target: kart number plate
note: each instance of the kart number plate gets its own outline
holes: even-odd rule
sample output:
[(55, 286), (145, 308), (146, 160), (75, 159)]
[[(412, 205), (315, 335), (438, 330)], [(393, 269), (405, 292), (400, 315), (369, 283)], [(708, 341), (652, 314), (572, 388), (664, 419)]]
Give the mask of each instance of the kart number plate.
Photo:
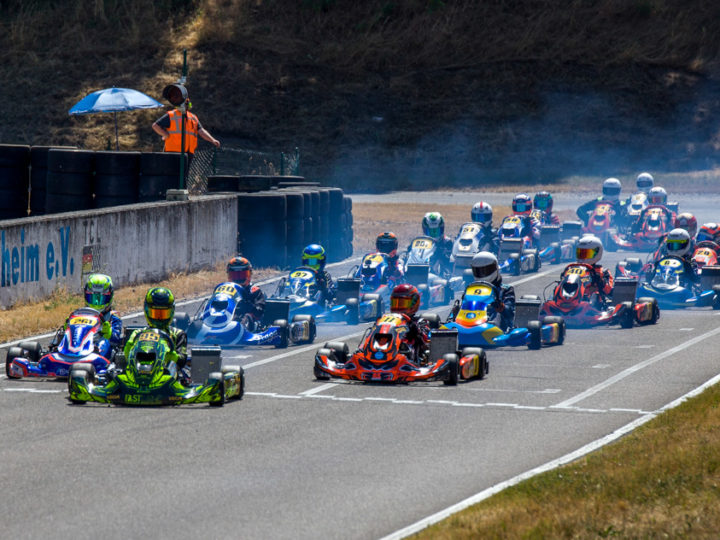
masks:
[(466, 291), (466, 295), (485, 296), (490, 296), (493, 292), (491, 288), (487, 286), (481, 285), (475, 286), (468, 287)]
[(304, 270), (296, 270), (291, 273), (290, 276), (291, 279), (301, 279), (308, 280), (313, 278), (313, 274), (311, 272)]
[(428, 239), (420, 238), (414, 240), (412, 246), (413, 249), (427, 249), (432, 247), (433, 245), (433, 241)]
[(660, 263), (661, 266), (672, 268), (679, 268), (681, 267), (681, 263), (679, 260), (671, 259), (663, 259)]
[(473, 224), (469, 224), (462, 227), (461, 235), (465, 235), (472, 236), (478, 233), (480, 229), (478, 225)]
[(82, 317), (72, 317), (69, 322), (69, 324), (74, 325), (84, 325), (91, 326), (97, 324), (98, 320), (94, 318)]
[(233, 296), (237, 295), (237, 290), (234, 285), (220, 285), (215, 289), (214, 293), (217, 294), (226, 294), (228, 295)]
[(159, 342), (160, 338), (159, 334), (152, 332), (144, 332), (139, 336), (138, 341), (146, 341)]

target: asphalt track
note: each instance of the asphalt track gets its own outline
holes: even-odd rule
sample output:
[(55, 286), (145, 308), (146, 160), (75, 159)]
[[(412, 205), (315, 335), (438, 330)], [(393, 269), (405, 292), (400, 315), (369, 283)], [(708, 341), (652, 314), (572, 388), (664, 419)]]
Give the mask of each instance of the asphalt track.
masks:
[[(625, 330), (615, 327), (568, 331), (565, 346), (532, 351), (522, 348), (489, 351), (490, 373), (486, 379), (446, 388), (442, 383), (396, 386), (316, 381), (312, 374), (313, 353), (325, 340), (343, 338), (355, 345), (365, 326), (321, 325), (315, 346), (224, 351), (224, 361), (244, 365), (247, 376), (246, 398), (219, 409), (207, 407), (139, 408), (68, 404), (64, 382), (9, 381), (0, 376), (0, 487), (5, 499), (2, 538), (131, 538), (151, 535), (161, 538), (376, 538), (390, 535), (416, 522), (572, 452), (655, 412), (718, 375), (716, 351), (720, 345), (719, 313), (706, 307), (663, 312), (658, 325)], [(561, 265), (544, 266), (540, 273), (505, 279), (516, 284), (516, 294), (538, 294), (559, 275)], [(624, 254), (606, 254), (604, 262), (610, 267)], [(348, 265), (333, 267), (333, 275), (341, 275)], [(701, 213), (702, 221), (716, 218)]]

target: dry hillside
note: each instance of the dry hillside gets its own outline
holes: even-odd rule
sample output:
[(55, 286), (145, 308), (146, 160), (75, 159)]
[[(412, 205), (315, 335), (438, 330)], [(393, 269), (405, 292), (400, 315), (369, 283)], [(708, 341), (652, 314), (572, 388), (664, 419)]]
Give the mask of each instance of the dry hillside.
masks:
[[(68, 117), (67, 110), (88, 92), (110, 86), (135, 87), (158, 98), (162, 87), (180, 76), (183, 48), (188, 50), (190, 90), (195, 110), (204, 125), (228, 146), (269, 150), (301, 148), (303, 174), (347, 187), (378, 188), (388, 186), (471, 183), (483, 180), (549, 181), (569, 173), (616, 174), (641, 168), (674, 171), (714, 168), (720, 160), (720, 3), (709, 0), (370, 0), (359, 2), (348, 0), (78, 0), (74, 2), (0, 0), (0, 97), (4, 106), (0, 143), (72, 144), (101, 150), (112, 135), (110, 115)], [(121, 144), (124, 149), (160, 150), (160, 143), (149, 128), (157, 112), (122, 113)]]

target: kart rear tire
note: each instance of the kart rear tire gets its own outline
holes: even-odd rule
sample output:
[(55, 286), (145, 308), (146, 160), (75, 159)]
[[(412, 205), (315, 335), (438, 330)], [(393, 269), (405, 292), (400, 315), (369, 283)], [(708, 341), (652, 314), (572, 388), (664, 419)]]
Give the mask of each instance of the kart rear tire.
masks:
[(444, 385), (451, 386), (457, 386), (459, 379), (459, 361), (457, 355), (453, 353), (449, 353), (442, 356), (449, 364), (448, 377), (443, 381)]
[(347, 361), (349, 354), (349, 349), (348, 345), (344, 342), (337, 342), (334, 341), (330, 342), (326, 342), (323, 347), (324, 348), (330, 350), (334, 356), (336, 361), (343, 364)]
[(537, 320), (533, 320), (528, 322), (528, 330), (530, 334), (528, 345), (529, 350), (539, 350), (542, 345), (542, 326), (541, 322)]
[(482, 380), (485, 376), (488, 371), (487, 362), (487, 358), (486, 353), (483, 348), (473, 347), (468, 347), (463, 349), (461, 355), (463, 357), (471, 355), (478, 355), (480, 359), (480, 363), (478, 371), (477, 379)]
[(173, 326), (174, 326), (186, 332), (189, 327), (191, 322), (191, 316), (186, 312), (176, 312), (174, 317)]
[(208, 379), (219, 379), (220, 383), (220, 391), (221, 399), (217, 401), (207, 403), (212, 407), (223, 407), (226, 401), (225, 392), (225, 383), (223, 374), (220, 372), (213, 372), (208, 375)]
[(430, 308), (430, 299), (429, 292), (427, 284), (421, 284), (417, 286), (417, 288), (421, 298), (420, 307), (423, 308)]
[(720, 295), (719, 295), (716, 293), (712, 301), (712, 306), (713, 310), (720, 310)]
[(10, 367), (12, 359), (16, 357), (20, 357), (24, 356), (21, 348), (17, 346), (13, 346), (8, 349), (6, 359), (5, 365), (6, 369), (6, 375), (8, 379), (12, 378), (16, 378), (11, 375)]
[(633, 303), (629, 302), (623, 302), (622, 304), (624, 308), (623, 312), (620, 316), (619, 325), (625, 329), (634, 327), (635, 318), (634, 307)]
[(653, 313), (651, 317), (648, 321), (643, 321), (642, 324), (656, 324), (659, 318), (660, 312), (658, 304), (657, 299), (650, 297), (641, 297), (636, 300), (637, 303), (648, 303), (652, 304), (653, 308)]
[(290, 331), (289, 326), (287, 320), (281, 319), (273, 321), (273, 326), (277, 326), (279, 328), (278, 331), (281, 337), (280, 342), (274, 347), (279, 348), (287, 348), (289, 345), (289, 335)]
[(512, 270), (511, 274), (518, 277), (521, 273), (520, 254), (514, 253), (508, 257), (508, 261), (513, 261), (510, 263), (512, 266)]
[(560, 316), (548, 316), (543, 319), (542, 324), (547, 324), (558, 323), (560, 330), (558, 340), (556, 345), (563, 345), (566, 333), (566, 325), (564, 319)]
[(358, 299), (354, 298), (349, 298), (346, 302), (347, 313), (346, 318), (348, 325), (355, 325), (359, 324), (359, 304)]
[(293, 316), (292, 323), (299, 322), (309, 321), (309, 339), (297, 342), (303, 344), (309, 344), (313, 342), (316, 337), (317, 329), (314, 317), (312, 315), (304, 314), (298, 314)]
[(429, 327), (433, 330), (438, 329), (441, 323), (441, 319), (439, 314), (431, 312), (420, 313), (420, 319), (423, 319), (428, 322)]

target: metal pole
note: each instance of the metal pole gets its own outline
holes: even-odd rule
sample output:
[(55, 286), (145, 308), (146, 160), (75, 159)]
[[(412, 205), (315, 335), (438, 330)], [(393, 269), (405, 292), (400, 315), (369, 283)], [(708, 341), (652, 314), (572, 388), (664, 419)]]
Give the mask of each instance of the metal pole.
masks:
[(179, 189), (184, 189), (185, 175), (185, 146), (186, 134), (185, 127), (187, 116), (186, 107), (185, 103), (182, 107), (181, 126), (181, 153), (180, 174), (180, 178)]

